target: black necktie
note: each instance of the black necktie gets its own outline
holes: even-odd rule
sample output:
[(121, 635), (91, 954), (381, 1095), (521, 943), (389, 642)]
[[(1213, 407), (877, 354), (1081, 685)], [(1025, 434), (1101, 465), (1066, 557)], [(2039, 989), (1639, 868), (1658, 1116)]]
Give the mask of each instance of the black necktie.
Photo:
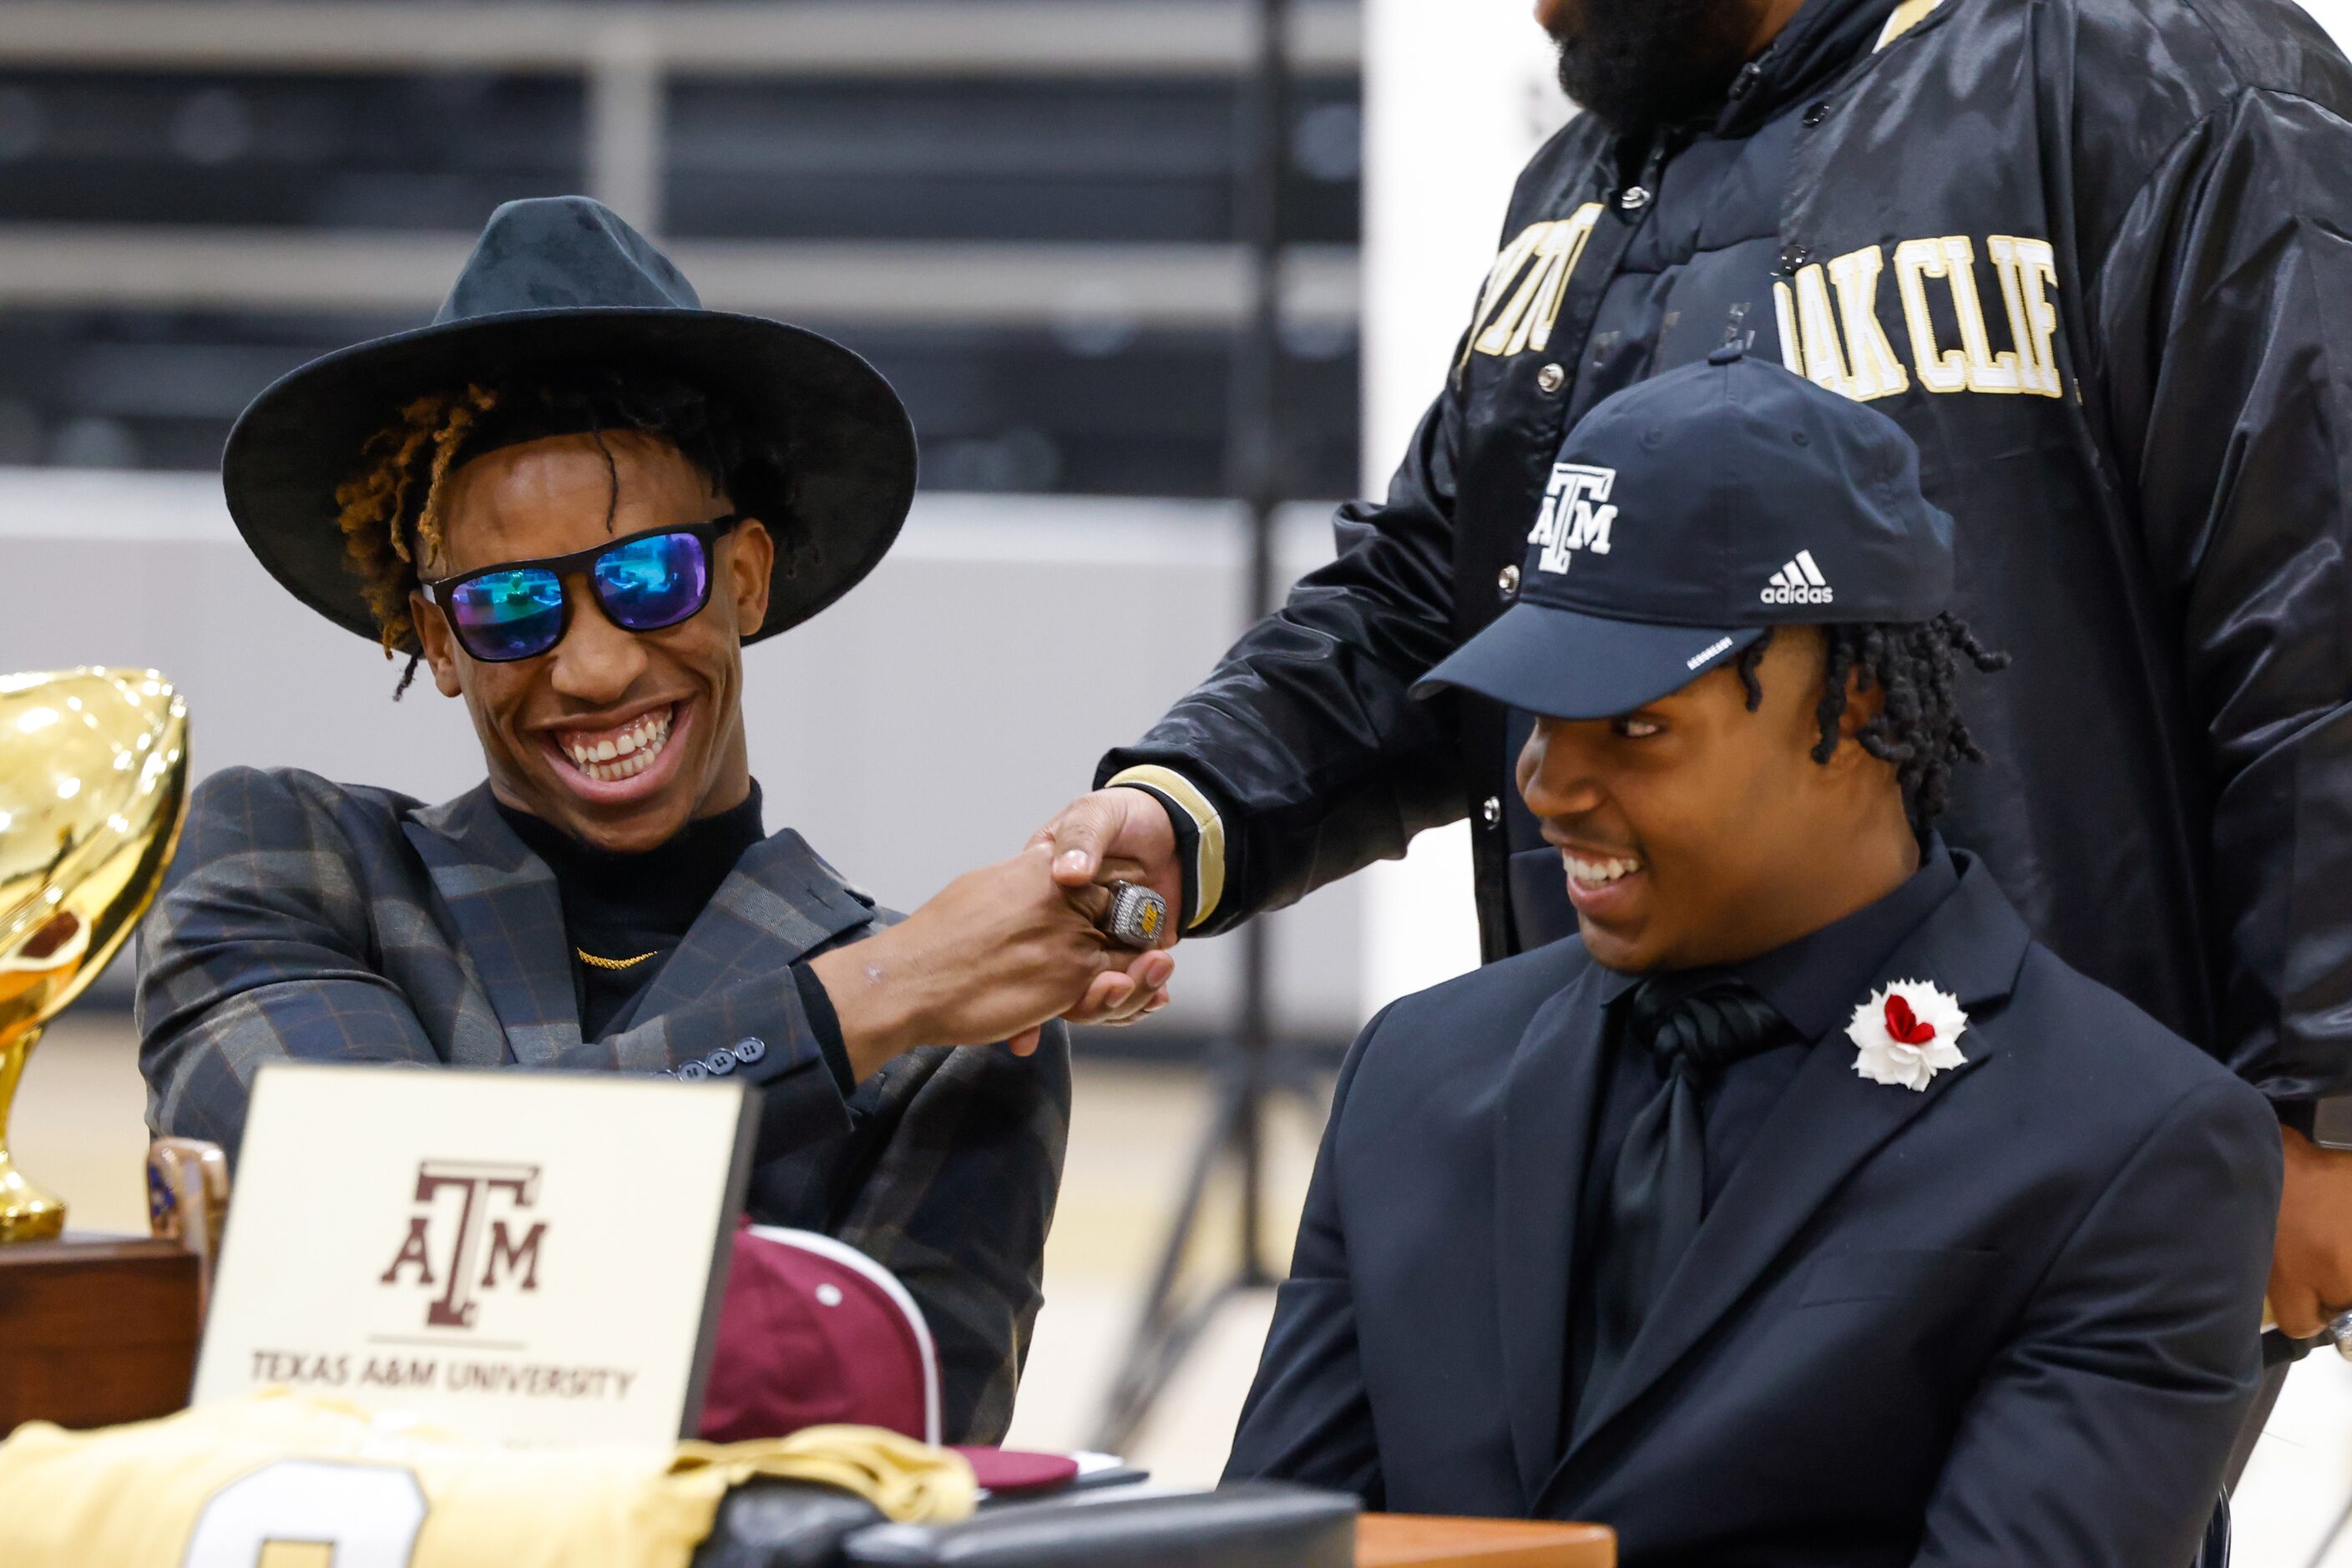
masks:
[(1591, 1366), (1578, 1396), (1580, 1426), (1610, 1383), (1667, 1279), (1692, 1243), (1704, 1215), (1706, 1169), (1700, 1086), (1726, 1067), (1780, 1039), (1786, 1027), (1778, 1012), (1742, 983), (1703, 972), (1672, 972), (1645, 978), (1627, 998), (1622, 1048), (1647, 1052), (1663, 1080), (1657, 1093), (1636, 1112), (1610, 1176), (1606, 1227), (1594, 1258), (1595, 1339)]

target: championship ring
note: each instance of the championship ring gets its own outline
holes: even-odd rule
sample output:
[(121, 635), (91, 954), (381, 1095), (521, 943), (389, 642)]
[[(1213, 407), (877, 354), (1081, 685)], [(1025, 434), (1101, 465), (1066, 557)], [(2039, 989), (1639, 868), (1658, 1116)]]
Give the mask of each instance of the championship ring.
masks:
[(1100, 927), (1114, 942), (1136, 950), (1148, 950), (1156, 946), (1168, 921), (1168, 905), (1165, 898), (1150, 889), (1125, 882), (1110, 883), (1111, 900)]

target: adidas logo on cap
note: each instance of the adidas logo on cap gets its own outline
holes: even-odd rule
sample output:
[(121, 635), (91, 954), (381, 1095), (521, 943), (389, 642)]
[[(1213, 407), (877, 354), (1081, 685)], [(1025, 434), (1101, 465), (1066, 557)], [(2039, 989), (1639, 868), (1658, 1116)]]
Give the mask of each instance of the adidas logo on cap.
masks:
[(1815, 604), (1827, 605), (1833, 601), (1833, 593), (1808, 551), (1801, 550), (1794, 559), (1772, 575), (1759, 595), (1763, 603), (1777, 605)]

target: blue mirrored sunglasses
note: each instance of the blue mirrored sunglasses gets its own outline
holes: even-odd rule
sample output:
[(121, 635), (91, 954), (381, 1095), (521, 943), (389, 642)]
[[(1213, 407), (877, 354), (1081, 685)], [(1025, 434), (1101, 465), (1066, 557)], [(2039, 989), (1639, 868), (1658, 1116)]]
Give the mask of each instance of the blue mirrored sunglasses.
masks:
[(618, 627), (641, 634), (679, 624), (702, 611), (709, 599), (713, 543), (741, 521), (730, 514), (696, 524), (642, 531), (598, 547), (557, 557), (507, 563), (421, 584), (424, 596), (441, 609), (456, 637), (472, 658), (484, 662), (509, 662), (543, 655), (560, 643), (568, 626), (569, 604), (564, 579), (583, 573), (601, 611)]

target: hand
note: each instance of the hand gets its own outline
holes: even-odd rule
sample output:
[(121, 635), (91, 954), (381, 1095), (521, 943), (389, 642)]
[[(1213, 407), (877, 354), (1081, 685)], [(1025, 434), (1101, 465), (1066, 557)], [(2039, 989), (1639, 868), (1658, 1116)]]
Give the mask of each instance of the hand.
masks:
[[(1032, 837), (1029, 847), (1046, 847), (1053, 854), (1052, 872), (1055, 882), (1072, 890), (1120, 879), (1150, 888), (1167, 900), (1171, 917), (1161, 947), (1172, 947), (1181, 935), (1173, 915), (1181, 909), (1182, 883), (1176, 836), (1164, 806), (1143, 790), (1121, 786), (1097, 791), (1077, 798)], [(1116, 1026), (1132, 1022), (1167, 1005), (1166, 973), (1149, 984), (1131, 973), (1101, 976), (1078, 1006), (1066, 1016), (1071, 1022)]]
[(2269, 1301), (2279, 1329), (2292, 1338), (2307, 1339), (2321, 1333), (2327, 1321), (2352, 1306), (2352, 1152), (2323, 1149), (2293, 1129), (2282, 1129), (2285, 1160), (2285, 1178), (2268, 1291)]
[(1109, 900), (1100, 888), (1064, 889), (1049, 876), (1050, 848), (1034, 845), (1017, 858), (961, 876), (900, 924), (810, 961), (839, 1017), (853, 1071), (860, 1081), (898, 1055), (923, 1045), (982, 1045), (1009, 1038), (1016, 1055), (1034, 1051), (1043, 1022), (1085, 1007), (1098, 990), (1124, 1001), (1131, 993), (1158, 991), (1173, 969), (1165, 952), (1137, 953), (1115, 945), (1093, 923)]

